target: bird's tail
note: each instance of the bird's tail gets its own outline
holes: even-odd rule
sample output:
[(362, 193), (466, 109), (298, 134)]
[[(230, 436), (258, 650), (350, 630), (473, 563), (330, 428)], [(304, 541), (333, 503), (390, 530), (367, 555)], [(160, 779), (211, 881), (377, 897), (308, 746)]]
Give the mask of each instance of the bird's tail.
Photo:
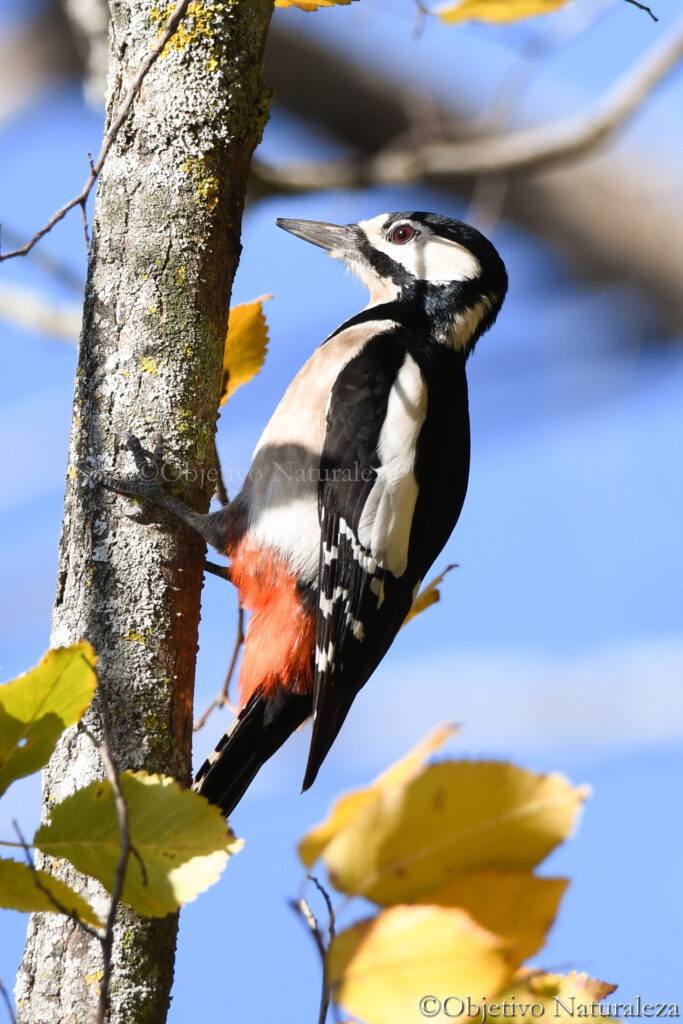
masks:
[(229, 729), (199, 770), (192, 788), (219, 807), (226, 816), (232, 812), (261, 767), (312, 713), (312, 695), (280, 691), (267, 698), (256, 692), (248, 700)]

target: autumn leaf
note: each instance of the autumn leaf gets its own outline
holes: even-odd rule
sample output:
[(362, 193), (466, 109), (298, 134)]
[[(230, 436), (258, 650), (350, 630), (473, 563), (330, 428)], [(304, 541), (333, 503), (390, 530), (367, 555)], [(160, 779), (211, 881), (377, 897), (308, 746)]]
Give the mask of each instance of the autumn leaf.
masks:
[[(573, 971), (565, 976), (531, 969), (524, 968), (516, 973), (512, 985), (498, 998), (513, 1001), (517, 1004), (538, 1002), (544, 1007), (545, 1015), (554, 1019), (572, 1019), (576, 1017), (592, 1017), (599, 1016), (602, 1020), (606, 1015), (590, 1012), (591, 1004), (600, 1002), (615, 991), (615, 985), (590, 978), (587, 974)], [(589, 1012), (581, 1012), (585, 1006)]]
[(402, 625), (404, 626), (427, 608), (440, 601), (440, 593), (439, 586), (443, 581), (446, 575), (458, 565), (454, 564), (450, 564), (445, 569), (420, 591), (412, 605)]
[(306, 0), (275, 0), (275, 7), (295, 7), (304, 11), (311, 12), (321, 8), (328, 8), (328, 7), (349, 5), (354, 0), (315, 0), (315, 2), (306, 2)]
[(567, 4), (569, 0), (459, 0), (459, 3), (448, 3), (438, 7), (435, 12), (443, 22), (450, 24), (471, 21), (476, 21), (492, 24), (500, 24), (524, 19), (554, 12)]
[(326, 961), (327, 978), (335, 1001), (369, 1024), (413, 1024), (420, 1019), (419, 1005), (427, 992), (476, 993), (478, 998), (492, 996), (509, 982), (512, 972), (505, 942), (474, 922), (463, 910), (431, 906), (407, 907), (398, 905), (348, 929), (332, 939)]
[(567, 879), (539, 877), (528, 871), (516, 871), (491, 868), (471, 872), (461, 876), (444, 888), (422, 897), (422, 901), (443, 906), (458, 907), (466, 911), (483, 927), (509, 941), (518, 964), (527, 959), (540, 949), (556, 916), (559, 904), (569, 883)]
[[(140, 913), (150, 917), (163, 916), (193, 899), (217, 880), (231, 854), (242, 846), (228, 828), (219, 810), (202, 797), (189, 790), (183, 790), (173, 779), (141, 772), (123, 772), (120, 781), (128, 812), (131, 845), (135, 852), (129, 860), (121, 899)], [(120, 852), (120, 834), (111, 784), (105, 780), (92, 783), (53, 807), (51, 824), (40, 826), (33, 843), (45, 853), (56, 858), (65, 857), (79, 870), (98, 879), (110, 893), (113, 889)]]
[(264, 295), (252, 302), (235, 305), (230, 309), (228, 328), (224, 352), (220, 404), (223, 405), (241, 385), (249, 382), (262, 368), (266, 355), (268, 340), (268, 331), (263, 309), (263, 302), (271, 299), (273, 295)]
[(383, 791), (390, 787), (404, 785), (418, 774), (423, 767), (428, 757), (444, 744), (456, 730), (455, 726), (447, 724), (438, 727), (405, 756), (380, 775), (368, 786), (348, 793), (335, 802), (329, 815), (325, 822), (309, 831), (301, 842), (298, 849), (299, 855), (306, 868), (310, 868), (338, 832), (351, 822), (361, 809), (379, 799)]
[(73, 912), (79, 920), (97, 927), (104, 927), (87, 902), (64, 882), (45, 871), (37, 869), (33, 872), (27, 864), (4, 859), (0, 859), (0, 906), (22, 912), (60, 912), (50, 896), (67, 912)]
[(49, 759), (64, 729), (80, 720), (91, 701), (97, 684), (95, 671), (96, 657), (90, 644), (82, 642), (72, 646), (50, 650), (35, 668), (7, 684), (0, 686), (0, 795), (16, 779), (26, 776), (43, 767)]
[(405, 784), (385, 787), (334, 833), (322, 852), (333, 885), (344, 893), (362, 895), (382, 905), (412, 902), (453, 882), (457, 877), (482, 868), (502, 868), (508, 870), (531, 870), (571, 833), (587, 789), (572, 787), (561, 775), (539, 775), (504, 762), (463, 761), (433, 764)]

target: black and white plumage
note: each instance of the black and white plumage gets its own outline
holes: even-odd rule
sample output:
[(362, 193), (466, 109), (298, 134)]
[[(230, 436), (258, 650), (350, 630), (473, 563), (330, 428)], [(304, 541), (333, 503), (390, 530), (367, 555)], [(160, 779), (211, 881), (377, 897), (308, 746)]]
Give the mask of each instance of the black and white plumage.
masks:
[(240, 714), (199, 772), (194, 787), (229, 814), (262, 764), (312, 712), (313, 730), (303, 789), (310, 787), (356, 696), (386, 652), (404, 620), (422, 580), (456, 525), (467, 490), (470, 444), (465, 363), (480, 336), (494, 323), (508, 287), (505, 266), (491, 243), (472, 227), (436, 214), (407, 212), (382, 215), (355, 225), (342, 226), (280, 219), (280, 227), (340, 257), (370, 290), (370, 305), (337, 328), (313, 354), (291, 383), (259, 441), (245, 485), (228, 508), (206, 517), (191, 513), (167, 496), (151, 496), (177, 513), (231, 559), (230, 575), (251, 612), (240, 678)]

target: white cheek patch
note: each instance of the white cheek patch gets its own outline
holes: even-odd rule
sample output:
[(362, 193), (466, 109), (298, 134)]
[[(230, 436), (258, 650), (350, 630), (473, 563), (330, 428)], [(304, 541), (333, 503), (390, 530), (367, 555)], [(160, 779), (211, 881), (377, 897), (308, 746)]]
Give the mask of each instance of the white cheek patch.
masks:
[(387, 220), (388, 215), (384, 214), (359, 224), (373, 247), (404, 267), (413, 277), (435, 284), (445, 284), (455, 281), (464, 281), (476, 279), (481, 273), (480, 261), (465, 247), (456, 242), (435, 234), (423, 225), (413, 225), (417, 233), (413, 239), (403, 245), (389, 242), (384, 235), (383, 226)]
[(455, 281), (465, 281), (477, 278), (481, 272), (481, 265), (474, 255), (467, 249), (456, 242), (423, 233), (404, 245), (398, 245), (381, 238), (374, 243), (376, 248), (404, 267), (415, 278), (435, 284), (445, 284)]

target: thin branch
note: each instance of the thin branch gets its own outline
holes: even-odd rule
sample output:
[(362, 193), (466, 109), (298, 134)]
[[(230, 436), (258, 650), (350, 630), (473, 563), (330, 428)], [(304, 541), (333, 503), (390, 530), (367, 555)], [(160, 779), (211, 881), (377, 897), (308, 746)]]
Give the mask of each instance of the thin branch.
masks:
[(589, 114), (496, 136), (456, 142), (436, 141), (411, 149), (383, 149), (372, 157), (323, 162), (300, 162), (277, 168), (254, 160), (252, 173), (262, 188), (272, 191), (301, 191), (367, 187), (382, 184), (406, 184), (421, 180), (516, 171), (530, 171), (578, 157), (594, 149), (609, 138), (635, 113), (646, 98), (683, 57), (683, 22), (617, 82)]
[(80, 332), (82, 313), (81, 307), (68, 305), (58, 306), (49, 302), (37, 291), (6, 285), (0, 282), (0, 318), (23, 328), (45, 334), (56, 340), (75, 343)]
[(164, 30), (153, 48), (140, 66), (112, 124), (104, 139), (100, 152), (95, 163), (91, 165), (90, 173), (86, 182), (79, 194), (59, 209), (41, 229), (23, 246), (0, 256), (0, 261), (27, 254), (36, 244), (45, 235), (75, 207), (79, 205), (85, 211), (85, 204), (96, 181), (109, 151), (128, 115), (141, 85), (150, 68), (161, 54), (166, 45), (175, 33), (186, 13), (190, 0), (179, 0), (168, 20)]
[(216, 475), (215, 494), (221, 505), (225, 506), (229, 503), (229, 499), (223, 476), (221, 463), (214, 437), (214, 459)]
[(42, 882), (32, 858), (29, 845), (26, 841), (16, 820), (12, 819), (12, 824), (24, 853), (27, 865), (31, 872), (34, 885), (48, 900), (57, 911), (72, 920), (74, 924), (93, 938), (101, 942), (103, 937), (99, 931), (81, 920), (74, 910), (68, 909)]
[(330, 896), (325, 888), (315, 876), (309, 874), (307, 877), (315, 886), (325, 901), (328, 913), (328, 929), (329, 939), (332, 940), (335, 936), (335, 915)]
[(240, 650), (245, 640), (244, 623), (244, 610), (238, 601), (238, 618), (236, 636), (231, 659), (221, 691), (195, 723), (193, 727), (194, 732), (199, 731), (205, 724), (211, 714), (216, 708), (226, 706), (236, 714), (238, 710), (229, 698), (229, 688), (235, 671)]
[(326, 948), (316, 919), (307, 901), (302, 898), (291, 902), (291, 906), (294, 911), (302, 916), (312, 935), (321, 958), (322, 970), (322, 982), (321, 997), (318, 1024), (325, 1024), (330, 1002), (330, 989), (327, 981), (326, 958)]
[(631, 4), (635, 6), (641, 10), (646, 12), (649, 14), (653, 21), (658, 22), (659, 19), (653, 12), (649, 7), (639, 2), (639, 0), (626, 0), (626, 2)]
[(11, 1024), (16, 1024), (16, 1018), (9, 995), (1, 977), (0, 980), (0, 995), (6, 1007), (8, 1016)]

